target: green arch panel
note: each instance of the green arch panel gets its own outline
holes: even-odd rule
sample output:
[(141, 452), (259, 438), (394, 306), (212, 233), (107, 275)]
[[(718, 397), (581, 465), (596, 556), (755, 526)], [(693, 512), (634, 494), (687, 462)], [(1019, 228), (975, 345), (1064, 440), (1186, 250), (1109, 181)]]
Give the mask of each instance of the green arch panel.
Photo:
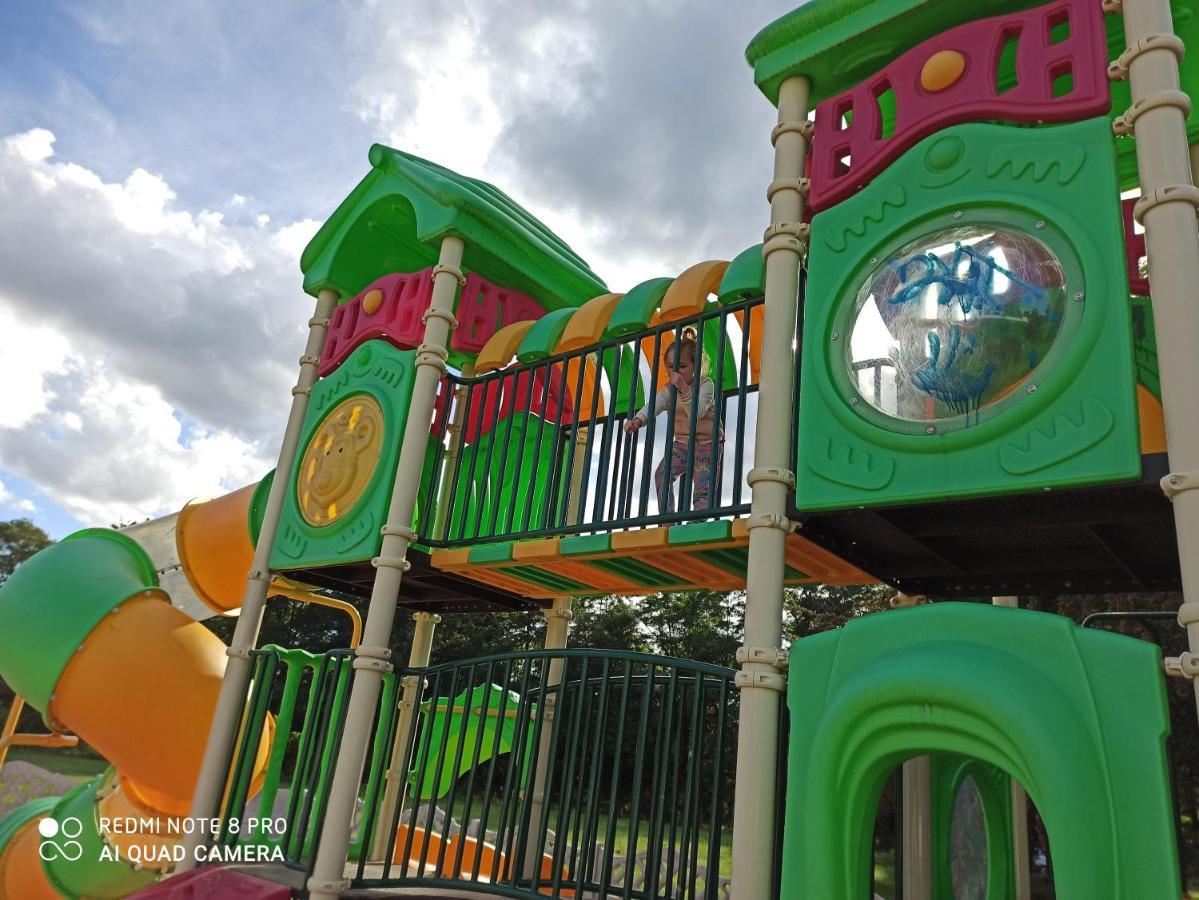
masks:
[(956, 602), (864, 616), (841, 629), (796, 642), (791, 653), (788, 696), (791, 718), (782, 895), (797, 900), (857, 900), (869, 891), (872, 829), (877, 802), (887, 775), (901, 760), (923, 753), (968, 756), (1003, 770), (1024, 786), (1046, 822), (1055, 865), (1055, 889), (1061, 900), (1173, 900), (1181, 894), (1164, 741), (1169, 727), (1159, 647), (1131, 638), (1081, 629), (1065, 617)]
[(757, 244), (739, 253), (730, 263), (721, 281), (718, 292), (718, 299), (721, 304), (725, 305), (763, 295), (765, 287), (765, 262), (762, 255), (763, 245)]
[(572, 308), (556, 310), (548, 313), (535, 322), (521, 343), (517, 355), (517, 360), (522, 363), (527, 363), (545, 359), (553, 354), (567, 325), (577, 310)]
[(634, 333), (648, 327), (653, 315), (659, 307), (664, 295), (675, 279), (662, 277), (641, 282), (628, 291), (617, 305), (604, 332), (604, 338), (618, 337)]

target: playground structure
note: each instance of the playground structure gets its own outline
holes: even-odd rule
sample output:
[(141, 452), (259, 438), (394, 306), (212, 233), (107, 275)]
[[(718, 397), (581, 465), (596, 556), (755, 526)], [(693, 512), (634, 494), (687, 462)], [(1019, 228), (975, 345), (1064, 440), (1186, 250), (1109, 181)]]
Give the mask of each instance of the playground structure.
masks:
[[(0, 674), (52, 727), (90, 742), (115, 768), (58, 800), (34, 802), (0, 823), (0, 893), (4, 898), (167, 896), (198, 862), (261, 861), (255, 872), (322, 899), (360, 888), (449, 888), (510, 896), (861, 897), (871, 889), (871, 834), (884, 782), (899, 767), (903, 786), (903, 898), (954, 897), (961, 887), (948, 871), (957, 797), (970, 785), (984, 814), (986, 898), (1028, 897), (1023, 804), (1033, 801), (1048, 830), (1058, 897), (1176, 898), (1182, 894), (1166, 756), (1165, 673), (1195, 677), (1192, 653), (1165, 662), (1157, 646), (1011, 606), (1016, 595), (1182, 589), (1181, 622), (1199, 653), (1199, 416), (1192, 411), (1199, 341), (1199, 243), (1188, 145), (1199, 142), (1192, 104), (1199, 76), (1183, 45), (1199, 46), (1199, 19), (1178, 0), (987, 0), (813, 0), (764, 29), (746, 51), (758, 86), (778, 109), (770, 223), (760, 245), (613, 293), (571, 249), (498, 189), (389, 147), (372, 147), (369, 171), (303, 251), (304, 289), (317, 298), (276, 470), (257, 484), (126, 531), (83, 530), (24, 563), (0, 590)], [(571, 605), (591, 596), (699, 589), (746, 590), (741, 670), (637, 654), (565, 649)], [(621, 426), (665, 381), (683, 329), (695, 329), (724, 447), (704, 503), (691, 492), (698, 405), (680, 430), (675, 406), (631, 435)], [(784, 586), (879, 582), (910, 596), (996, 599), (996, 605), (941, 603), (877, 614), (781, 649)], [(429, 666), (438, 614), (523, 609), (546, 614), (546, 649)], [(320, 655), (256, 644), (264, 602), (271, 595), (340, 607), (355, 620), (352, 646)], [(672, 504), (653, 487), (654, 467), (680, 441), (690, 460)], [(44, 817), (81, 822), (80, 856), (45, 852)], [(397, 605), (414, 613), (414, 637), (406, 666), (388, 650)], [(196, 618), (239, 615), (227, 650)], [(149, 824), (131, 835), (102, 825), (127, 816)], [(364, 621), (346, 598), (368, 599)]]

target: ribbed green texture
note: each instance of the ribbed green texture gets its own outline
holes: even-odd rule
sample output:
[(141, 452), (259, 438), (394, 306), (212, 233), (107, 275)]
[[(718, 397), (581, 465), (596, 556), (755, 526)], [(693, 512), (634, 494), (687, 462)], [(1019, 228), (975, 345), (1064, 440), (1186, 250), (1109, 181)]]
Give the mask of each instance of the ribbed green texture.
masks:
[(727, 520), (716, 520), (678, 525), (671, 527), (668, 534), (668, 543), (673, 546), (682, 546), (730, 540), (732, 523)]
[(1172, 900), (1181, 894), (1164, 738), (1170, 728), (1159, 647), (1143, 641), (1082, 628), (1062, 616), (978, 604), (942, 603), (853, 619), (845, 627), (795, 642), (791, 650), (787, 697), (790, 727), (781, 896), (794, 900), (849, 900), (869, 895), (872, 834), (880, 791), (897, 764), (919, 754), (966, 756), (1003, 770), (1023, 784), (1048, 828), (1057, 897), (1115, 900)]
[(31, 820), (44, 816), (50, 813), (59, 801), (60, 797), (46, 797), (29, 801), (16, 808), (0, 821), (0, 855), (3, 855), (6, 848), (20, 830)]
[(135, 871), (127, 862), (100, 859), (104, 844), (100, 834), (96, 806), (96, 792), (108, 781), (117, 776), (111, 768), (107, 773), (77, 787), (63, 797), (54, 809), (53, 816), (62, 826), (65, 819), (74, 818), (82, 822), (82, 832), (78, 838), (69, 838), (62, 834), (53, 840), (65, 848), (68, 840), (77, 841), (83, 849), (77, 862), (62, 857), (42, 863), (50, 883), (66, 897), (93, 900), (118, 900), (155, 882), (158, 876), (151, 870)]
[(560, 543), (560, 552), (564, 556), (582, 555), (609, 551), (611, 544), (611, 532), (589, 535), (580, 535), (563, 537)]
[(763, 245), (757, 244), (739, 253), (730, 263), (723, 276), (718, 291), (718, 298), (722, 306), (764, 295), (765, 279), (765, 262), (762, 255)]
[(569, 246), (502, 191), (481, 180), (466, 177), (421, 158), (376, 143), (369, 152), (370, 170), (307, 245), (301, 259), (305, 290), (314, 295), (324, 287), (339, 291), (347, 299), (375, 279), (390, 272), (411, 272), (437, 263), (440, 240), (449, 234), (461, 237), (466, 244), (465, 267), (496, 283), (525, 292), (549, 309), (576, 306), (605, 291), (605, 285)]
[(646, 329), (658, 308), (667, 290), (673, 282), (674, 278), (654, 278), (640, 283), (629, 290), (617, 304), (604, 332), (604, 339), (628, 335)]
[(90, 529), (76, 533), (22, 563), (0, 588), (0, 675), (12, 689), (43, 713), (59, 678), (80, 644), (102, 618), (130, 597), (159, 585), (154, 565), (136, 542), (117, 532), (104, 529)]
[(616, 556), (603, 559), (586, 561), (588, 565), (605, 572), (634, 582), (640, 585), (651, 588), (660, 588), (675, 584), (679, 581), (679, 576), (664, 572), (636, 558)]
[(554, 354), (555, 349), (576, 309), (562, 309), (548, 313), (534, 323), (520, 345), (517, 355), (518, 362), (528, 363), (544, 359)]

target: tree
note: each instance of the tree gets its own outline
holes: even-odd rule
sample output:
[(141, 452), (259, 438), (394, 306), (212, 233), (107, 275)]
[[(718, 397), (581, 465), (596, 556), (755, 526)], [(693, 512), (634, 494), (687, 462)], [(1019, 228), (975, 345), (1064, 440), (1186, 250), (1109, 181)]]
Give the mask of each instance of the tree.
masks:
[(20, 563), (54, 543), (47, 534), (30, 519), (24, 518), (0, 522), (0, 585), (6, 580)]

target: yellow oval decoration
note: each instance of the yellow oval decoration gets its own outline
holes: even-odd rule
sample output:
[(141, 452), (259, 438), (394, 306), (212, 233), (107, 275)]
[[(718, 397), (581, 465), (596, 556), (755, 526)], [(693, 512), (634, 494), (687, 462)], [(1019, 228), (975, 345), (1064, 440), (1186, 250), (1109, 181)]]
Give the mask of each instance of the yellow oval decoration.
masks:
[(920, 74), (920, 83), (923, 88), (931, 92), (937, 92), (947, 89), (958, 81), (964, 72), (966, 65), (966, 58), (961, 52), (954, 50), (942, 50), (932, 55), (925, 63)]
[(299, 509), (304, 520), (312, 526), (322, 527), (336, 521), (348, 512), (362, 495), (370, 481), (379, 460), (384, 430), (384, 414), (377, 401), (368, 395), (356, 395), (341, 402), (329, 413), (314, 433), (304, 453), (296, 488)]
[(361, 305), (363, 312), (367, 315), (373, 315), (381, 306), (383, 298), (383, 292), (377, 288), (368, 292), (363, 299)]

